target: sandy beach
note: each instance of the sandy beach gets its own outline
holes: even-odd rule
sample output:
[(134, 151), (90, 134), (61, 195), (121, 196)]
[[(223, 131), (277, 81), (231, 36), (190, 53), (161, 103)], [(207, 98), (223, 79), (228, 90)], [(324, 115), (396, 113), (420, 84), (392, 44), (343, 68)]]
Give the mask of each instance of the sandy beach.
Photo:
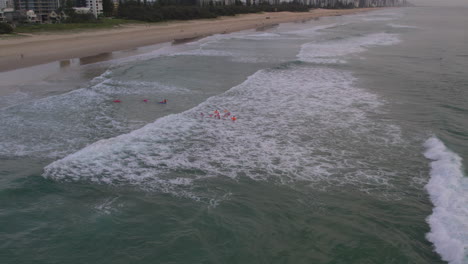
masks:
[(206, 20), (176, 21), (163, 23), (151, 24), (126, 25), (113, 29), (85, 31), (80, 33), (40, 34), (34, 34), (21, 37), (0, 40), (0, 72), (61, 60), (91, 56), (103, 53), (128, 49), (177, 40), (208, 36), (213, 34), (226, 33), (255, 28), (264, 27), (280, 23), (305, 20), (328, 16), (337, 16), (375, 10), (369, 7), (364, 9), (351, 9), (339, 10), (317, 9), (303, 13), (281, 12), (239, 15), (234, 17), (222, 17), (215, 19)]

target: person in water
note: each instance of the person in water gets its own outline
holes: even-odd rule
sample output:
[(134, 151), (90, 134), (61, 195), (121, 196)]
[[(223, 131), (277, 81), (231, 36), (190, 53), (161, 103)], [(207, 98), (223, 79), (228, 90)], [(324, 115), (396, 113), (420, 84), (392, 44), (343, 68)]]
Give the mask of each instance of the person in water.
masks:
[(236, 121), (238, 119), (234, 116), (232, 116), (231, 119), (232, 121)]
[(161, 104), (167, 104), (167, 99), (162, 100), (164, 101), (158, 102)]
[(112, 101), (115, 103), (120, 103), (121, 101), (122, 100), (117, 100), (119, 99)]

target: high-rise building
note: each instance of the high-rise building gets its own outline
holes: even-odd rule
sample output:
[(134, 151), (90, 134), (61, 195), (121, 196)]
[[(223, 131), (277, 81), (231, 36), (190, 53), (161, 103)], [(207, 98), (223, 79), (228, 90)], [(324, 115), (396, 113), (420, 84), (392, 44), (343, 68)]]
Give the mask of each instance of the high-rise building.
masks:
[(102, 0), (86, 0), (87, 6), (88, 7), (90, 8), (91, 12), (96, 18), (103, 13), (103, 9)]
[(6, 0), (0, 0), (0, 10), (7, 7), (7, 5)]

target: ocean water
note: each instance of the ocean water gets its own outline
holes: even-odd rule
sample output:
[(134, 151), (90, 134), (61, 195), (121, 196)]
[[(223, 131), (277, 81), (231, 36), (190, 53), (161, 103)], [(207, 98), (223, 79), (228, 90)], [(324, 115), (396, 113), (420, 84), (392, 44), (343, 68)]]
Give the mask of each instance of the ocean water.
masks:
[[(217, 35), (175, 45), (167, 43), (133, 51), (65, 61), (0, 74), (0, 263), (392, 263), (468, 263), (468, 181), (465, 175), (468, 156), (468, 34), (468, 7), (417, 7), (380, 10), (361, 14), (282, 24), (270, 28)], [(215, 110), (231, 115), (217, 119), (211, 116)], [(158, 104), (165, 98), (168, 104)]]

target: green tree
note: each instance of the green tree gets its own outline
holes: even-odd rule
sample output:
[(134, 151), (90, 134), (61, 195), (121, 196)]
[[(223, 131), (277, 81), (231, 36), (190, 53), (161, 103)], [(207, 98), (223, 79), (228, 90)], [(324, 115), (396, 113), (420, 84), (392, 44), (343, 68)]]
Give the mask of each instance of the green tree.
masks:
[(72, 0), (66, 0), (65, 3), (63, 11), (64, 11), (66, 15), (71, 16), (75, 15), (75, 10), (73, 9), (74, 3), (74, 1)]
[(103, 12), (105, 16), (112, 16), (114, 9), (114, 4), (112, 0), (103, 0), (102, 5), (103, 3)]
[(0, 34), (9, 34), (13, 32), (13, 27), (6, 23), (0, 23)]

